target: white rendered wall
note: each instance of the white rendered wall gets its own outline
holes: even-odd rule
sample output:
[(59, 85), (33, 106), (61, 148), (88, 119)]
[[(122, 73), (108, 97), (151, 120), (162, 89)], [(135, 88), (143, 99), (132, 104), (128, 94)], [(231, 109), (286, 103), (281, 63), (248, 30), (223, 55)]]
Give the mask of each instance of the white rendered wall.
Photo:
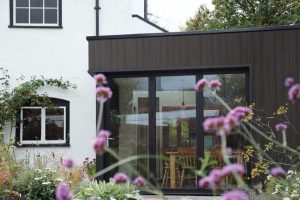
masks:
[[(33, 151), (48, 155), (54, 152), (58, 155), (67, 155), (73, 157), (78, 165), (87, 157), (94, 158), (95, 155), (91, 147), (91, 141), (95, 135), (95, 118), (96, 114), (95, 101), (95, 92), (94, 81), (88, 73), (88, 43), (85, 36), (95, 36), (95, 0), (62, 0), (62, 29), (19, 28), (8, 28), (9, 22), (9, 0), (0, 0), (0, 66), (8, 69), (12, 79), (19, 77), (22, 74), (29, 79), (33, 75), (42, 75), (46, 78), (55, 78), (63, 77), (64, 80), (68, 80), (77, 85), (78, 89), (65, 91), (52, 88), (46, 88), (45, 90), (52, 97), (64, 99), (70, 101), (70, 147), (59, 147), (51, 148), (47, 147), (33, 148), (16, 148), (16, 154), (18, 158), (24, 158), (25, 150)], [(100, 21), (100, 31), (101, 35), (116, 34), (138, 33), (161, 32), (151, 26), (136, 19), (132, 18), (132, 9), (131, 0), (101, 0)], [(21, 83), (14, 81), (12, 87)]]
[(137, 14), (143, 17), (144, 9), (143, 5), (145, 0), (100, 0), (100, 8), (101, 6), (100, 15), (100, 35), (117, 35), (124, 34), (147, 33), (158, 33), (163, 31), (161, 31), (146, 23), (139, 19), (131, 17), (133, 14)]

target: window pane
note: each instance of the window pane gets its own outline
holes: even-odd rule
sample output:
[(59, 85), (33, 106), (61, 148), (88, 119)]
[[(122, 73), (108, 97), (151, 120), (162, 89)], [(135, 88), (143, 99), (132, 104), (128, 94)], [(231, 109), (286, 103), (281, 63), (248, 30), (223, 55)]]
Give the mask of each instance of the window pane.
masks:
[(41, 109), (23, 109), (23, 136), (22, 140), (41, 140)]
[(57, 24), (57, 10), (55, 9), (45, 9), (45, 23), (52, 24)]
[[(174, 189), (179, 188), (189, 189), (196, 188), (197, 177), (194, 172), (197, 168), (196, 161), (196, 91), (193, 89), (196, 82), (196, 77), (192, 75), (190, 76), (165, 76), (156, 78), (156, 151), (159, 156), (167, 158), (164, 160), (156, 160), (156, 178), (161, 184), (161, 188), (170, 188)], [(180, 182), (180, 176), (182, 179)]]
[(16, 0), (16, 7), (28, 7), (29, 5), (29, 0)]
[(31, 9), (30, 12), (31, 12), (30, 17), (30, 23), (43, 23), (43, 10), (41, 9)]
[(57, 0), (45, 0), (45, 7), (57, 7)]
[(30, 6), (33, 7), (43, 7), (43, 0), (30, 0)]
[(29, 9), (21, 9), (17, 8), (16, 11), (16, 23), (29, 23)]
[(46, 123), (45, 127), (46, 131), (46, 140), (64, 140), (64, 132), (65, 128), (64, 121), (64, 109), (62, 108), (59, 108), (55, 109), (46, 109)]
[[(218, 79), (222, 84), (220, 90), (216, 93), (232, 108), (238, 105), (246, 105), (246, 81), (245, 74), (214, 74), (212, 75), (203, 75), (208, 81)], [(210, 159), (215, 164), (211, 167), (217, 168), (221, 168), (225, 165), (224, 161), (222, 157), (220, 136), (218, 136), (214, 133), (210, 133), (204, 132), (204, 148), (205, 154), (210, 155)], [(213, 95), (211, 93), (207, 87), (203, 92), (204, 104), (204, 119), (211, 117), (225, 116), (228, 112), (224, 105)], [(228, 157), (230, 158), (231, 162), (236, 162), (243, 165), (245, 164), (243, 161), (244, 146), (245, 142), (240, 134), (235, 134), (233, 129), (232, 134), (227, 135), (227, 146), (232, 148), (232, 155)], [(227, 187), (232, 180), (235, 180), (230, 178), (227, 182), (225, 186)]]
[[(149, 113), (148, 104), (148, 78), (139, 77), (137, 78), (114, 78), (110, 83), (115, 97), (111, 100), (111, 111), (109, 116), (110, 120), (111, 136), (112, 139), (109, 141), (110, 147), (116, 151), (121, 158), (126, 158), (131, 156), (148, 154), (148, 140), (149, 136), (148, 127), (148, 111)], [(130, 164), (141, 174), (145, 177), (148, 177), (148, 159), (140, 159), (131, 162)], [(131, 178), (135, 178), (136, 175), (125, 165), (119, 167), (119, 171), (127, 173)]]

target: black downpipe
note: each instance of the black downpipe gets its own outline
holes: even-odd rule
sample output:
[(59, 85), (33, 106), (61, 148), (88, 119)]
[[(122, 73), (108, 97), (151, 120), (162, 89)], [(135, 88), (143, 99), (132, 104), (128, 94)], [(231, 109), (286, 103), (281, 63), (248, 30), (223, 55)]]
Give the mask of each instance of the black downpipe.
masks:
[(144, 0), (144, 19), (148, 20), (148, 1), (146, 0)]
[(96, 14), (96, 36), (99, 36), (99, 10), (101, 9), (99, 5), (99, 0), (96, 0), (96, 4), (94, 10), (95, 8)]

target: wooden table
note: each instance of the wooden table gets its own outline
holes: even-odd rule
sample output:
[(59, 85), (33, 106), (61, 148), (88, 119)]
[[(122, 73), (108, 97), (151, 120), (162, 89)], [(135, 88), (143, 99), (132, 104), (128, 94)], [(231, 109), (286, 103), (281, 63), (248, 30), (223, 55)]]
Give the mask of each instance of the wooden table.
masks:
[(166, 155), (168, 155), (170, 159), (170, 188), (176, 188), (176, 157), (178, 156), (178, 152), (166, 152)]

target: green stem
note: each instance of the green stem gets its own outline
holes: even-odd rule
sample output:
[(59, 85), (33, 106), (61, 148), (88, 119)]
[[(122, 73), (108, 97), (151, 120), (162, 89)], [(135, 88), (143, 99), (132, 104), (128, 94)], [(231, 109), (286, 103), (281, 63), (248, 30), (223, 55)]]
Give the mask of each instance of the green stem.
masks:
[[(231, 163), (228, 157), (226, 149), (227, 149), (227, 143), (226, 136), (227, 135), (223, 134), (221, 136), (221, 146), (222, 156), (226, 165), (231, 165)], [(238, 186), (239, 186), (247, 190), (248, 190), (248, 187), (246, 183), (245, 185), (245, 183), (241, 177), (241, 176), (234, 172), (233, 175), (237, 182)]]
[(98, 119), (96, 128), (96, 132), (97, 134), (100, 130), (102, 121), (103, 109), (103, 104), (105, 103), (101, 102), (100, 101), (100, 105)]

